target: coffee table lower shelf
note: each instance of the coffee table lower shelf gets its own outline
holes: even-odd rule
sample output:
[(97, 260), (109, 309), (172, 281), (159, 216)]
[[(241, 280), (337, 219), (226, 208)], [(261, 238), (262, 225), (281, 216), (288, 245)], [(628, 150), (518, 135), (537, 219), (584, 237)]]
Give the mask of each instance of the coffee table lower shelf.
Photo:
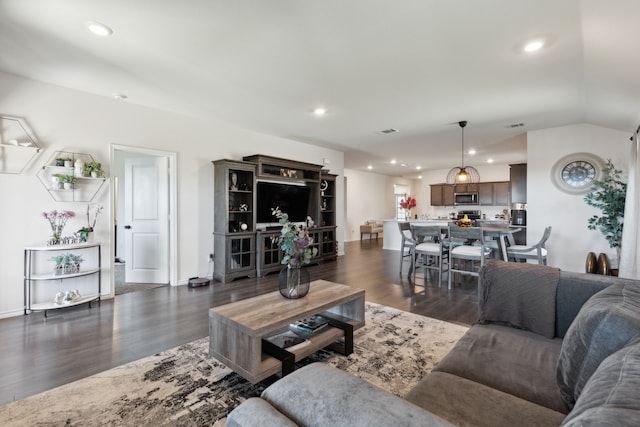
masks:
[[(262, 370), (270, 376), (279, 372), (284, 376), (292, 372), (295, 368), (295, 363), (307, 357), (322, 348), (329, 348), (345, 355), (350, 355), (353, 351), (353, 325), (347, 322), (343, 322), (335, 319), (330, 319), (329, 326), (321, 331), (314, 334), (305, 334), (304, 337), (307, 341), (286, 349), (280, 347), (272, 343), (265, 339), (262, 340), (262, 349), (263, 353), (262, 366)], [(344, 343), (337, 343), (343, 337), (344, 337)]]
[[(296, 300), (286, 300), (277, 292), (266, 294), (209, 309), (209, 354), (254, 384), (282, 371), (285, 375), (293, 368), (293, 364), (323, 348), (328, 348), (349, 355), (353, 350), (353, 332), (364, 325), (364, 290), (330, 282), (319, 280), (311, 283), (311, 290), (306, 297)], [(285, 350), (266, 340), (272, 336), (277, 335), (287, 330), (292, 322), (312, 316), (318, 314), (330, 319), (329, 325), (314, 334), (300, 334), (308, 340)]]

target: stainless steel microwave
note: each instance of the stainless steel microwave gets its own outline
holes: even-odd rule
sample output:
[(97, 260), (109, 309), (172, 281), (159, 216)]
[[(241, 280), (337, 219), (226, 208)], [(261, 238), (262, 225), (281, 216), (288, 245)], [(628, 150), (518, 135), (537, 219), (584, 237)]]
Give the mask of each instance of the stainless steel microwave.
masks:
[(454, 193), (454, 205), (478, 205), (478, 192), (465, 192), (463, 193)]

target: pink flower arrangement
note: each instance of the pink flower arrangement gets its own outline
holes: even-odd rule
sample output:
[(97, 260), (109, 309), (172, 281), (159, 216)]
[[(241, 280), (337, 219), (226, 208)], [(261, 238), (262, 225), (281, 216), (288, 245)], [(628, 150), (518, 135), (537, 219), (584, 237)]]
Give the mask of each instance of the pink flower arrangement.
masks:
[(406, 202), (404, 199), (400, 201), (400, 207), (404, 209), (409, 209), (416, 207), (416, 199), (410, 196), (408, 196)]
[(41, 216), (49, 221), (52, 231), (54, 240), (59, 243), (62, 233), (62, 231), (68, 219), (75, 216), (75, 212), (71, 211), (60, 211), (55, 210), (48, 212), (42, 212)]

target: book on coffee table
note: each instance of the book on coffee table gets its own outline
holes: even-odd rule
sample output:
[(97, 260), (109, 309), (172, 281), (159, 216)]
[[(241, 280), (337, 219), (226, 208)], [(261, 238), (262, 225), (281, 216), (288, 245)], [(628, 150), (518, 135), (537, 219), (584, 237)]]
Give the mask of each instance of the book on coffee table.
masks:
[(308, 340), (298, 335), (292, 331), (286, 331), (286, 332), (266, 338), (267, 340), (281, 348), (287, 348), (295, 346), (299, 344), (306, 343), (310, 343)]
[(316, 315), (311, 317), (294, 322), (290, 326), (294, 329), (306, 333), (311, 334), (317, 332), (322, 329), (328, 325), (329, 321), (328, 319), (320, 315)]

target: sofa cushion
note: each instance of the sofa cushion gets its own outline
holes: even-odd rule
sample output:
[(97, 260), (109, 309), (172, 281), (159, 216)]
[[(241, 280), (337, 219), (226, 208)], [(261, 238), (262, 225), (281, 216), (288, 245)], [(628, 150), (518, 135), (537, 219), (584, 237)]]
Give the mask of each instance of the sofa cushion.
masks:
[(508, 263), (503, 261), (491, 260), (480, 270), (479, 287), (479, 323), (498, 323), (532, 331), (542, 335), (550, 339), (554, 338), (556, 330), (556, 293), (560, 272), (558, 268), (522, 263)]
[(434, 371), (445, 372), (470, 380), (566, 414), (568, 410), (561, 396), (555, 381), (557, 359), (562, 343), (559, 339), (551, 340), (532, 332), (505, 326), (493, 325), (475, 325), (467, 331), (440, 363), (434, 367)]
[(313, 363), (299, 369), (279, 380), (263, 391), (262, 398), (266, 400), (295, 423), (308, 427), (319, 426), (404, 426), (408, 427), (453, 426), (450, 423), (397, 396), (389, 393), (365, 381), (346, 372), (322, 363)]
[(606, 358), (600, 365), (586, 384), (572, 411), (562, 425), (576, 427), (585, 425), (634, 426), (640, 425), (640, 402), (638, 398), (640, 391), (640, 340), (633, 344), (629, 345)]
[(444, 372), (431, 372), (416, 385), (404, 398), (409, 401), (459, 426), (489, 427), (512, 426), (558, 426), (567, 415), (467, 379)]
[(640, 335), (640, 287), (629, 283), (619, 283), (608, 287), (594, 295), (584, 304), (564, 337), (557, 368), (557, 382), (563, 397), (569, 408), (573, 407), (588, 380), (605, 358), (619, 350)]
[(227, 416), (226, 427), (240, 427), (250, 425), (259, 425), (262, 427), (297, 427), (297, 425), (278, 411), (265, 400), (258, 398), (250, 398), (237, 407)]

